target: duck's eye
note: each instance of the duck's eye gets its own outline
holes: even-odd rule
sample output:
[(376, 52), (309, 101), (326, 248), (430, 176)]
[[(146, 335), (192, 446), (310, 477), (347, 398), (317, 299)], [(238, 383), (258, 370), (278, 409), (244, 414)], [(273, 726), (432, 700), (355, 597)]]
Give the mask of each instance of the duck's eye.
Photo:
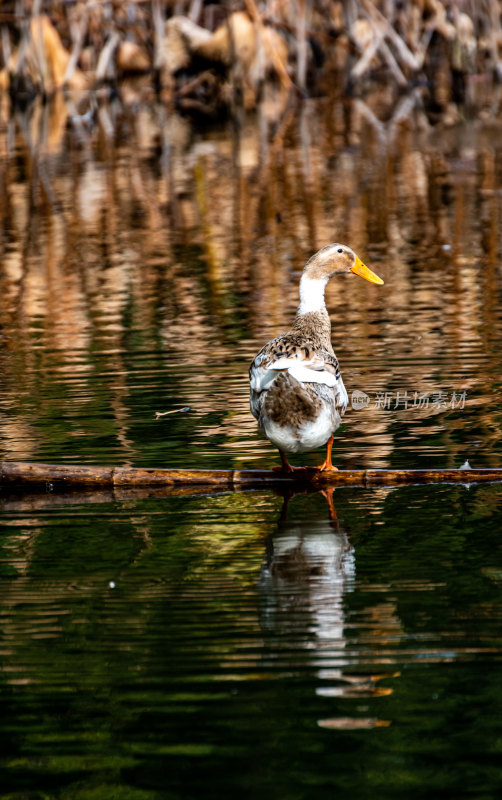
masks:
[(338, 248), (337, 252), (340, 253), (344, 252), (343, 251), (343, 250), (342, 248)]

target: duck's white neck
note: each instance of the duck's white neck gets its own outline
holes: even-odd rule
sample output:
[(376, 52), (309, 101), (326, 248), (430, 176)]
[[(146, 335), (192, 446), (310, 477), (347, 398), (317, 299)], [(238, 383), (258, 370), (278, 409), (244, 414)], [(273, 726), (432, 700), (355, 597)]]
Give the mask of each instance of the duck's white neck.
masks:
[(298, 315), (326, 310), (324, 297), (325, 289), (328, 280), (327, 278), (315, 279), (310, 278), (304, 273), (301, 278), (299, 290), (300, 292), (300, 303), (298, 309)]

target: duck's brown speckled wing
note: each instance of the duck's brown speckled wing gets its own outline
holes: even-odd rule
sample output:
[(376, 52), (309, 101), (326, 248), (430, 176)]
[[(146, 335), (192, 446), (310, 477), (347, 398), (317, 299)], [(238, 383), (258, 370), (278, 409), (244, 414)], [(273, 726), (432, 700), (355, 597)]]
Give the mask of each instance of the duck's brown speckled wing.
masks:
[(268, 361), (276, 361), (282, 358), (292, 359), (309, 362), (317, 356), (338, 365), (336, 357), (323, 348), (306, 339), (301, 335), (295, 334), (291, 332), (279, 336), (267, 343), (257, 355), (253, 363)]
[(293, 333), (289, 333), (271, 340), (257, 355), (250, 366), (251, 410), (257, 419), (261, 410), (260, 394), (271, 387), (280, 372), (287, 372), (301, 384), (313, 384), (322, 385), (331, 389), (336, 397), (336, 403), (342, 414), (347, 404), (347, 396), (341, 376), (338, 360), (334, 354), (306, 339)]

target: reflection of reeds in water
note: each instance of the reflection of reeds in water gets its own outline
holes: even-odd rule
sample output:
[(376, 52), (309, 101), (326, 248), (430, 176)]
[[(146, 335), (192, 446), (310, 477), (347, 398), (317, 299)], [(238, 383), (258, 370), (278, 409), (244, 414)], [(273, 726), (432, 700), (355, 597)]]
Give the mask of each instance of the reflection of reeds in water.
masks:
[[(495, 299), (499, 284), (501, 147), (496, 132), (460, 129), (429, 136), (424, 114), (417, 105), (406, 119), (376, 127), (361, 111), (361, 101), (310, 104), (298, 115), (294, 107), (250, 119), (232, 133), (213, 131), (203, 136), (186, 121), (153, 104), (136, 113), (133, 107), (104, 106), (107, 122), (84, 130), (69, 126), (68, 108), (59, 101), (3, 124), (0, 134), (3, 227), (0, 320), (6, 338), (1, 361), (7, 404), (17, 395), (31, 396), (35, 374), (40, 398), (53, 376), (72, 375), (75, 402), (92, 396), (92, 381), (98, 377), (105, 389), (128, 458), (128, 397), (124, 337), (135, 329), (147, 350), (162, 349), (164, 369), (174, 369), (180, 401), (202, 414), (211, 408), (219, 413), (208, 424), (207, 434), (222, 436), (233, 457), (246, 450), (245, 458), (265, 452), (267, 444), (254, 444), (255, 428), (247, 407), (246, 368), (256, 346), (290, 324), (297, 302), (299, 270), (312, 251), (333, 239), (350, 243), (387, 281), (384, 295), (357, 281), (333, 280), (328, 291), (334, 341), (349, 391), (467, 389), (482, 395), (489, 391), (500, 338), (500, 323)], [(364, 439), (366, 466), (385, 465), (395, 445), (391, 416), (372, 408), (348, 418), (352, 440)], [(495, 442), (499, 431), (481, 406), (476, 419)], [(57, 352), (48, 371), (41, 368), (39, 353)], [(29, 421), (19, 416), (23, 458), (31, 453), (22, 429)], [(99, 378), (92, 360), (95, 352), (102, 353)], [(437, 417), (431, 420), (431, 433), (442, 429)], [(34, 435), (31, 454), (39, 447)]]

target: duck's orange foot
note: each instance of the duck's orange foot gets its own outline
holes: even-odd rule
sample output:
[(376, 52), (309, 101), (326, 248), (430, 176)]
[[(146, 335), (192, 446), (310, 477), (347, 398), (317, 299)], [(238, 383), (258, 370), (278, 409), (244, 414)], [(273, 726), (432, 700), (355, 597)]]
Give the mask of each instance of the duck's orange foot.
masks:
[(281, 458), (282, 466), (273, 468), (273, 471), (284, 473), (292, 473), (298, 470), (303, 468), (299, 467), (295, 467), (290, 464), (289, 463), (284, 452), (279, 449), (279, 453)]
[(318, 467), (318, 471), (329, 472), (338, 471), (337, 467), (334, 467), (332, 464), (331, 458), (333, 442), (333, 433), (329, 439), (326, 446), (326, 457), (323, 463)]
[(316, 469), (321, 472), (333, 472), (338, 471), (338, 468), (334, 466), (330, 463), (328, 465), (325, 461)]

